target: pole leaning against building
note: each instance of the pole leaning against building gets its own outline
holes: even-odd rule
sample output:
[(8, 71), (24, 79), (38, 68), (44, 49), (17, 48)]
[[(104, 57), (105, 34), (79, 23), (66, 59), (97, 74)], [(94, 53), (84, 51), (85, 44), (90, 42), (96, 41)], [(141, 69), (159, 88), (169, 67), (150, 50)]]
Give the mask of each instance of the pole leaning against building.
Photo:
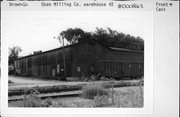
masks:
[(63, 47), (63, 67), (64, 65), (63, 73), (64, 71), (63, 75), (63, 79), (61, 80), (66, 80), (66, 59), (65, 55), (64, 42), (64, 38), (59, 35), (57, 38), (55, 37), (53, 38), (57, 39), (58, 39), (59, 43), (60, 41), (60, 44), (62, 39)]
[(65, 55), (64, 42), (64, 38), (62, 38), (63, 44), (63, 58), (64, 70), (64, 79), (62, 80), (66, 80), (66, 60), (65, 62), (66, 58)]

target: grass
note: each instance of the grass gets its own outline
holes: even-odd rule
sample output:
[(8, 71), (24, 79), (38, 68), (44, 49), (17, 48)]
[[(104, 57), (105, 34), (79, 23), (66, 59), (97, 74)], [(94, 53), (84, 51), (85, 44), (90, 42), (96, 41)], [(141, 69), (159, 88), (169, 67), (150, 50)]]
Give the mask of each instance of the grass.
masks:
[(106, 107), (112, 105), (112, 101), (110, 100), (112, 100), (109, 96), (105, 95), (100, 96), (98, 95), (94, 97), (94, 105), (92, 106), (97, 107)]
[(113, 107), (129, 107), (127, 108), (132, 107), (143, 107), (143, 102), (144, 100), (143, 95), (142, 91), (143, 93), (143, 88), (141, 87), (142, 88), (138, 87), (134, 87), (134, 89), (131, 88), (133, 87), (127, 87), (125, 90), (127, 91), (122, 91), (123, 89), (120, 91), (116, 90), (114, 93), (114, 102)]
[[(113, 82), (109, 84), (90, 84), (82, 87), (82, 94), (80, 97), (62, 98), (58, 98), (54, 99), (50, 98), (42, 99), (38, 98), (39, 93), (49, 91), (53, 89), (54, 90), (64, 89), (68, 89), (69, 91), (69, 87), (65, 86), (57, 87), (46, 88), (41, 89), (38, 87), (36, 87), (29, 92), (29, 90), (25, 90), (25, 93), (23, 101), (8, 102), (10, 107), (15, 107), (19, 106), (24, 107), (121, 107), (126, 108), (133, 107), (131, 108), (143, 107), (144, 103), (142, 102), (144, 102), (143, 79), (142, 81), (134, 83), (125, 83), (123, 82), (119, 84), (117, 84)], [(122, 87), (116, 88), (115, 89), (116, 85), (124, 85), (127, 87)], [(126, 85), (130, 85), (131, 86), (126, 86)]]
[(25, 107), (41, 107), (42, 105), (41, 106), (41, 101), (39, 97), (38, 99), (38, 96), (39, 92), (35, 91), (33, 93), (33, 91), (28, 95), (25, 94), (24, 96), (23, 103), (24, 108)]
[[(36, 98), (36, 95), (38, 94), (33, 94), (30, 99), (29, 95), (27, 95), (27, 100), (21, 101), (19, 101), (9, 102), (9, 106), (12, 107), (51, 107), (66, 108), (73, 107), (71, 108), (80, 107), (84, 108), (101, 107), (109, 107), (128, 108), (136, 108), (143, 107), (143, 87), (140, 88), (139, 86), (136, 86), (132, 87), (123, 87), (114, 89), (114, 90), (113, 94), (111, 90), (110, 95), (96, 95), (93, 99), (89, 99), (81, 97), (75, 97), (57, 98), (53, 99), (49, 98), (45, 99), (40, 99)], [(28, 102), (25, 102), (26, 101)]]

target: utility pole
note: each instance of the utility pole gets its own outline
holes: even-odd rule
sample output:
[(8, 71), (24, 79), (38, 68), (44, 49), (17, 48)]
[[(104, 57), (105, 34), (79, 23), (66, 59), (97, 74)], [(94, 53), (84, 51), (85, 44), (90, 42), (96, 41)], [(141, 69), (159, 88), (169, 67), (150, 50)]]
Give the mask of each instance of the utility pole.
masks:
[(63, 69), (63, 73), (64, 71), (63, 76), (63, 80), (66, 80), (66, 60), (65, 53), (64, 44), (64, 40), (63, 36), (61, 40), (61, 36), (60, 35), (56, 38), (55, 36), (54, 38), (59, 40), (60, 44), (62, 39), (63, 43), (62, 41), (63, 45), (63, 67), (64, 65)]
[(64, 38), (62, 38), (63, 42), (63, 57), (64, 69), (64, 79), (62, 80), (66, 80), (66, 63), (65, 59), (66, 59), (65, 55), (64, 42)]

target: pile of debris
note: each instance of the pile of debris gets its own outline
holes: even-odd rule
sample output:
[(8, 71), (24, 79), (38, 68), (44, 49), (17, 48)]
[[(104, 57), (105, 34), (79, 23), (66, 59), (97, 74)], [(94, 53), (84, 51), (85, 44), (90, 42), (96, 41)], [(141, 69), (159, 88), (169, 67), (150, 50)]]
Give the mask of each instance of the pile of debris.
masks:
[(106, 77), (102, 75), (99, 73), (96, 75), (94, 74), (89, 77), (88, 76), (85, 80), (84, 78), (84, 81), (115, 81), (115, 79), (111, 77), (111, 78)]

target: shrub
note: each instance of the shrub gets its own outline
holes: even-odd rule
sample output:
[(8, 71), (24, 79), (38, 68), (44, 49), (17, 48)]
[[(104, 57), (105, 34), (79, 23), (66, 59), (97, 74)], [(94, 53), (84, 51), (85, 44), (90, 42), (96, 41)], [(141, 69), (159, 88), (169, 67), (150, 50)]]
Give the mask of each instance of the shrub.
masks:
[(109, 90), (104, 87), (101, 85), (87, 85), (83, 87), (82, 90), (82, 95), (84, 98), (93, 99), (94, 99), (95, 96), (99, 95), (100, 96), (104, 95), (108, 96), (109, 94)]

